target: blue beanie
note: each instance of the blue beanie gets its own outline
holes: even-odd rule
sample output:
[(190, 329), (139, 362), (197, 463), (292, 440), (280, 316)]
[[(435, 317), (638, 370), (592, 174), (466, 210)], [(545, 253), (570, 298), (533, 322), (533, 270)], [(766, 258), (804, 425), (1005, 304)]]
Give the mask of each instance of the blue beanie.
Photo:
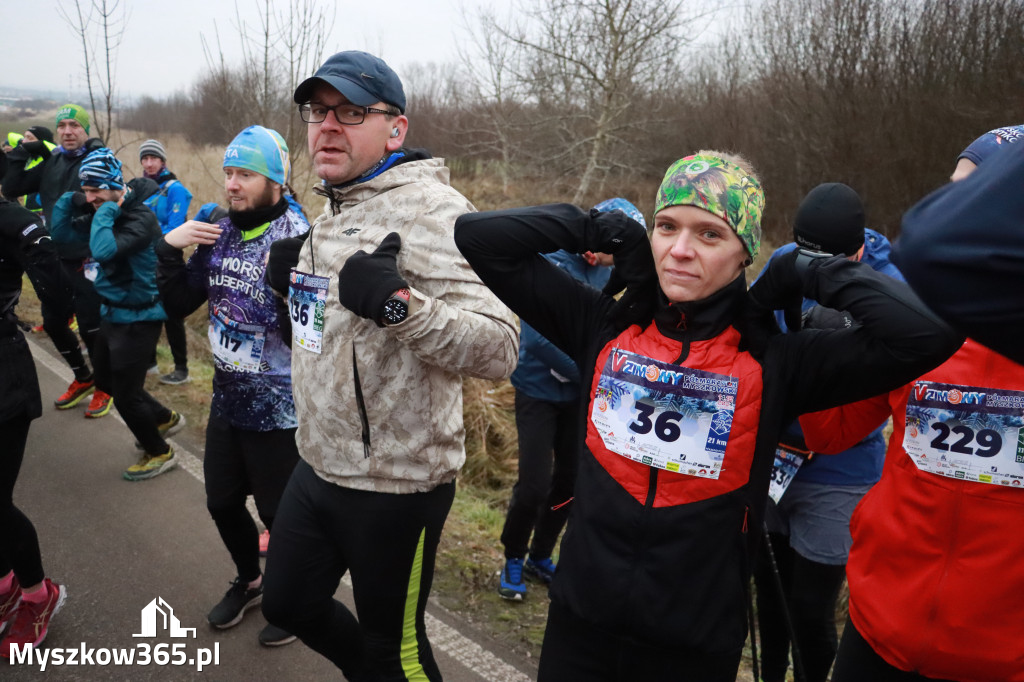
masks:
[(979, 137), (960, 153), (957, 159), (966, 158), (976, 165), (980, 165), (985, 160), (1004, 145), (1016, 143), (1024, 141), (1024, 125), (1018, 125), (999, 128), (988, 132)]
[(627, 200), (623, 198), (611, 198), (603, 201), (594, 206), (595, 210), (603, 212), (620, 211), (646, 228), (646, 223), (642, 213), (637, 207)]
[(81, 185), (101, 189), (120, 190), (125, 188), (121, 162), (116, 157), (111, 149), (104, 147), (95, 150), (86, 155), (79, 167), (78, 173)]
[(288, 146), (280, 134), (273, 130), (257, 125), (252, 125), (240, 132), (228, 146), (224, 155), (223, 167), (232, 167), (250, 170), (260, 174), (279, 184), (285, 184), (290, 176), (290, 163), (288, 155)]

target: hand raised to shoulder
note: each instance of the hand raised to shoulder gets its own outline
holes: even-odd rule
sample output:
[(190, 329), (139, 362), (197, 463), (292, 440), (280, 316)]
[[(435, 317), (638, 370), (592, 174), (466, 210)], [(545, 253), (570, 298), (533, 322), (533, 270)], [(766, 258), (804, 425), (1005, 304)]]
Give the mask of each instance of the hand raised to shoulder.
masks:
[(166, 243), (176, 248), (181, 249), (193, 244), (210, 245), (215, 244), (223, 230), (217, 225), (193, 220), (189, 220), (163, 236)]

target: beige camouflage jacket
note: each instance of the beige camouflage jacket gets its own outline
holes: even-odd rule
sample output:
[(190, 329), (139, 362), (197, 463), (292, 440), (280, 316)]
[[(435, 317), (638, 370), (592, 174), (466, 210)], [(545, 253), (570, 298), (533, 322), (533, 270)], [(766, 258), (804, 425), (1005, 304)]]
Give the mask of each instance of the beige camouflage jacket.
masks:
[[(497, 380), (509, 376), (517, 364), (518, 333), (514, 315), (484, 286), (454, 245), (453, 228), (456, 217), (476, 209), (449, 184), (449, 171), (438, 158), (403, 163), (364, 183), (334, 190), (341, 211), (332, 217), (329, 207), (317, 218), (296, 267), (301, 272), (330, 277), (324, 318), (323, 349), (319, 355), (293, 344), (292, 362), (293, 390), (299, 424), (296, 438), (300, 453), (321, 478), (344, 487), (391, 493), (424, 492), (453, 479), (465, 460), (461, 375)], [(403, 238), (396, 266), (417, 299), (407, 320), (383, 329), (343, 308), (338, 299), (338, 274), (347, 258), (359, 248), (371, 253), (392, 230)], [(365, 408), (366, 428), (357, 401), (357, 376)]]

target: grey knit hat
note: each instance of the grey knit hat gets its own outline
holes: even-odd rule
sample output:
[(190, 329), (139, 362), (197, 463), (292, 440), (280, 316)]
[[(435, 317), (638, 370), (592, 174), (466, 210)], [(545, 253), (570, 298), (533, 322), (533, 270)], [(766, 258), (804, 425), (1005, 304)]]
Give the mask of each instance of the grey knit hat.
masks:
[(139, 150), (139, 157), (140, 161), (144, 156), (153, 156), (158, 157), (165, 162), (167, 161), (167, 154), (165, 149), (159, 141), (154, 139), (148, 139), (141, 144)]

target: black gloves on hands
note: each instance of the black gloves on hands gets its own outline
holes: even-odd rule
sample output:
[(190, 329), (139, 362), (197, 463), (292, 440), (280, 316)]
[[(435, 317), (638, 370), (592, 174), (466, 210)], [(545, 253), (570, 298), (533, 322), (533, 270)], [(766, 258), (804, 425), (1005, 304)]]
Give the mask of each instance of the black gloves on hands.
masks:
[(293, 237), (274, 241), (270, 247), (265, 279), (272, 289), (283, 297), (287, 297), (290, 284), (290, 272), (297, 264), (302, 246), (305, 242), (304, 238)]
[(33, 156), (41, 156), (49, 157), (50, 153), (44, 142), (40, 140), (32, 141), (23, 141), (20, 143), (23, 149)]
[(803, 280), (796, 268), (796, 261), (800, 250), (795, 249), (783, 255), (773, 259), (757, 281), (749, 289), (748, 295), (756, 305), (766, 310), (783, 310), (786, 325), (790, 331), (799, 331), (801, 327), (801, 309), (803, 297)]
[(649, 241), (644, 227), (620, 211), (602, 212), (592, 210), (584, 244), (586, 250), (611, 254), (614, 260), (614, 268), (608, 283), (604, 288), (604, 294), (615, 295), (625, 287), (625, 292), (609, 313), (616, 326), (623, 329), (634, 323), (644, 322), (650, 318), (658, 300), (659, 282)]
[(396, 260), (401, 244), (401, 236), (396, 232), (392, 232), (385, 237), (375, 251), (370, 253), (360, 250), (350, 256), (346, 261), (339, 274), (339, 299), (341, 304), (357, 315), (372, 320), (380, 327), (385, 302), (396, 291), (409, 286), (399, 273)]
[(87, 198), (85, 194), (81, 191), (77, 191), (72, 194), (71, 201), (72, 206), (77, 209), (80, 209), (84, 207), (89, 203)]
[(783, 310), (786, 326), (791, 331), (801, 330), (802, 305), (807, 279), (810, 272), (823, 263), (844, 258), (843, 256), (832, 256), (795, 249), (779, 257), (771, 259), (767, 268), (749, 290), (749, 297), (755, 305), (768, 310)]

